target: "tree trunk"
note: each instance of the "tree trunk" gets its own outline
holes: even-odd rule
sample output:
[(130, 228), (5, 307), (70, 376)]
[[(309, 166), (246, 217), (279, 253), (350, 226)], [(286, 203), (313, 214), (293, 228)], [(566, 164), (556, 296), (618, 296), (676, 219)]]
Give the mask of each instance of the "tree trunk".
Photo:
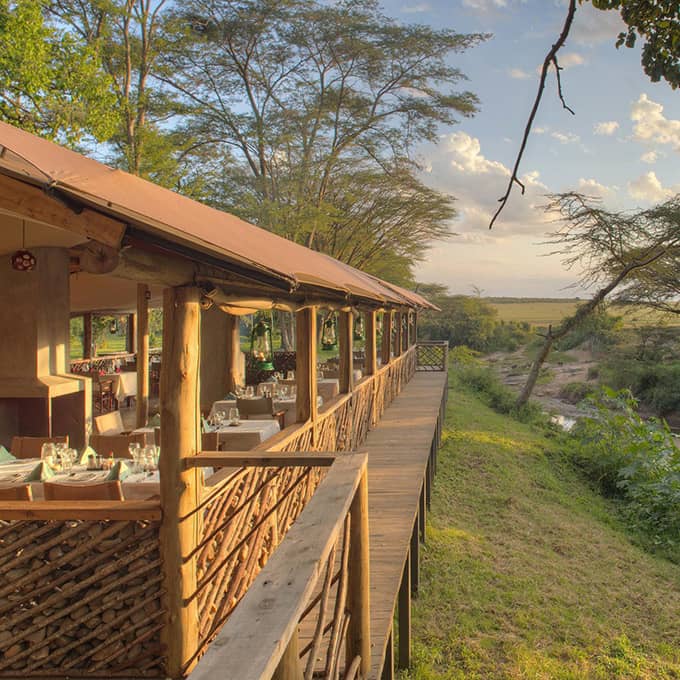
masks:
[(551, 328), (545, 337), (543, 346), (533, 363), (528, 377), (523, 389), (516, 402), (516, 407), (519, 408), (526, 404), (532, 393), (539, 375), (540, 371), (552, 348), (555, 338), (552, 334)]

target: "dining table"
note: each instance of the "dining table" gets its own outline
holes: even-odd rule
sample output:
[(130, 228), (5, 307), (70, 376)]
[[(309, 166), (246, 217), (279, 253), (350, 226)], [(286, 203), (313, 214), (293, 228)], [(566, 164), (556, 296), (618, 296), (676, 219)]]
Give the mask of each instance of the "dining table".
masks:
[(317, 391), (324, 401), (329, 401), (339, 394), (340, 383), (338, 378), (322, 378), (317, 380)]
[[(273, 408), (275, 412), (284, 411), (284, 424), (286, 427), (296, 422), (296, 396), (287, 396), (285, 397), (277, 397), (273, 399)], [(213, 402), (210, 413), (211, 416), (220, 411), (225, 413), (228, 418), (230, 408), (236, 408), (237, 404), (236, 399), (224, 399)]]
[(121, 404), (126, 400), (137, 396), (137, 372), (126, 371), (128, 372), (111, 373), (103, 375), (102, 378), (108, 380), (112, 380), (113, 384), (113, 394), (118, 403)]

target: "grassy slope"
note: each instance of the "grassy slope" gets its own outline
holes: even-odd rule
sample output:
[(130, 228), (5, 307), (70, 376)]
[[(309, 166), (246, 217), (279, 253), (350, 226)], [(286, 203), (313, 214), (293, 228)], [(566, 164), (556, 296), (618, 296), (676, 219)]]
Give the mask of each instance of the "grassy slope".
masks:
[(680, 679), (680, 568), (647, 554), (630, 543), (607, 504), (558, 458), (555, 441), (529, 427), (492, 412), (474, 397), (456, 390), (452, 392), (424, 554), (421, 591), (414, 608), (415, 663), (411, 672), (401, 676), (420, 680), (520, 678), (525, 679), (621, 678)]

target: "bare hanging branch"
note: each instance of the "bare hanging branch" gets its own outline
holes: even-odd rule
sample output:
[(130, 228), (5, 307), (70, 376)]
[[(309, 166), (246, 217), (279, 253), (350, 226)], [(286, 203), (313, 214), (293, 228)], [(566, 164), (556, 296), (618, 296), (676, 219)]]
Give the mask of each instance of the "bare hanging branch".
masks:
[(526, 147), (531, 129), (541, 101), (549, 68), (552, 63), (556, 68), (559, 96), (564, 107), (573, 114), (575, 113), (566, 105), (563, 97), (558, 63), (556, 55), (565, 43), (570, 31), (576, 11), (576, 0), (569, 0), (568, 10), (562, 30), (558, 39), (554, 44), (544, 60), (539, 81), (538, 91), (525, 129), (520, 148), (505, 194), (499, 200), (500, 205), (490, 221), (489, 228), (490, 230), (508, 201), (513, 186), (516, 182), (521, 188), (523, 195), (526, 188), (518, 178), (519, 167)]

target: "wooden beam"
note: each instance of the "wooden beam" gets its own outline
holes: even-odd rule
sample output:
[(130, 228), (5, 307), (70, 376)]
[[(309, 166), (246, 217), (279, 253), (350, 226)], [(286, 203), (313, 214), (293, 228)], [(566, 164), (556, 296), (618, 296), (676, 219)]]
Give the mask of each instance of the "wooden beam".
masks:
[(376, 373), (377, 367), (377, 350), (376, 323), (377, 313), (374, 311), (365, 312), (364, 322), (365, 330), (365, 365), (364, 367), (366, 375), (372, 375)]
[(116, 248), (120, 246), (126, 227), (125, 223), (102, 214), (89, 208), (84, 208), (78, 213), (56, 198), (50, 196), (40, 188), (10, 177), (0, 174), (0, 209), (16, 215), (22, 218), (38, 222), (69, 231), (100, 242), (108, 246)]
[(340, 311), (338, 314), (339, 354), (339, 391), (342, 393), (348, 393), (352, 391), (354, 386), (353, 373), (353, 315), (351, 311)]
[(350, 509), (350, 541), (348, 595), (347, 604), (351, 614), (346, 641), (346, 666), (348, 669), (356, 655), (361, 657), (360, 677), (368, 678), (371, 666), (370, 603), (370, 564), (369, 541), (368, 496), (368, 482), (365, 468)]
[(411, 663), (411, 579), (410, 552), (407, 552), (407, 556), (405, 561), (398, 597), (398, 619), (399, 633), (398, 656), (398, 668), (403, 669), (409, 668)]
[(382, 365), (384, 366), (391, 362), (391, 358), (392, 342), (391, 338), (392, 332), (392, 311), (383, 311), (382, 335), (381, 352)]
[(394, 315), (395, 336), (394, 341), (394, 353), (395, 357), (402, 355), (402, 336), (403, 328), (402, 313), (398, 310)]
[(228, 467), (277, 466), (304, 466), (327, 467), (333, 464), (337, 457), (336, 453), (296, 452), (291, 453), (274, 451), (263, 453), (251, 451), (242, 451), (206, 452), (202, 451), (195, 456), (184, 459), (185, 468), (202, 467)]
[(92, 331), (92, 313), (88, 312), (88, 313), (83, 314), (83, 358), (92, 358), (92, 342), (93, 338)]
[(161, 427), (160, 490), (163, 517), (160, 534), (163, 568), (165, 624), (162, 630), (162, 641), (166, 650), (166, 674), (172, 678), (179, 678), (191, 670), (191, 662), (197, 650), (199, 622), (196, 592), (196, 562), (192, 555), (199, 530), (198, 513), (194, 511), (199, 502), (201, 489), (200, 469), (185, 469), (183, 458), (195, 455), (199, 448), (200, 435), (199, 420), (199, 388), (198, 381), (200, 342), (200, 321), (199, 290), (194, 287), (165, 289), (164, 294), (163, 319), (163, 345), (160, 398), (161, 404)]
[(148, 421), (149, 402), (149, 287), (145, 284), (137, 284), (137, 345), (136, 350), (137, 376), (136, 427), (145, 427)]
[(236, 386), (244, 384), (245, 380), (245, 376), (241, 374), (241, 367), (240, 324), (239, 317), (229, 314), (227, 317), (227, 328), (226, 345), (225, 350), (227, 354), (226, 365), (227, 372), (226, 379), (226, 384), (227, 392), (235, 392)]
[(271, 679), (272, 680), (302, 680), (303, 676), (299, 653), (299, 636), (297, 628), (293, 634), (279, 663)]
[(296, 313), (296, 422), (305, 422), (310, 419), (313, 423), (318, 419), (316, 367), (317, 363), (316, 321), (317, 312), (316, 307), (310, 307)]
[(157, 521), (161, 519), (161, 507), (158, 501), (8, 501), (1, 501), (0, 506), (0, 520), (106, 520), (119, 521), (140, 520)]

